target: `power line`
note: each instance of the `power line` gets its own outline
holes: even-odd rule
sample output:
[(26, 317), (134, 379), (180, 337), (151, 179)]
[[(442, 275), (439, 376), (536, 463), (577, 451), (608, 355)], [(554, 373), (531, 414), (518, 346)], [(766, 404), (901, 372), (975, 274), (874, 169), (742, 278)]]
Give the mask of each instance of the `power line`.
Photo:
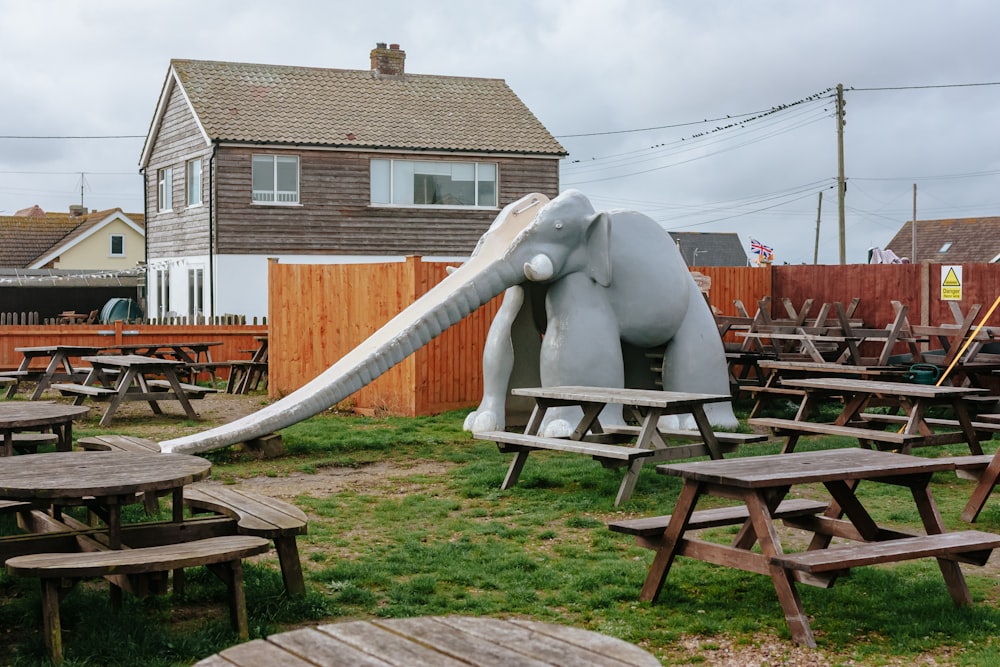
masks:
[(129, 139), (146, 138), (146, 135), (0, 135), (0, 139), (51, 140), (84, 139), (97, 139), (101, 140), (108, 139)]
[(921, 85), (885, 87), (862, 87), (858, 88), (852, 87), (847, 88), (848, 91), (879, 91), (902, 90), (913, 90), (926, 89), (949, 88), (975, 87), (992, 86), (999, 86), (1000, 82), (982, 82), (978, 83), (952, 84)]

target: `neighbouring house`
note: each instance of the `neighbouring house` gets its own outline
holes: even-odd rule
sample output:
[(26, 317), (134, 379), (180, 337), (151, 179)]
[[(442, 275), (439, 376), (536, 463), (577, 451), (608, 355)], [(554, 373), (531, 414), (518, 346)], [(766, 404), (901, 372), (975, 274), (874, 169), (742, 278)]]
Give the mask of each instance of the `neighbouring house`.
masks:
[(1000, 263), (1000, 217), (979, 217), (935, 220), (917, 220), (915, 230), (910, 220), (906, 222), (885, 247), (900, 257), (904, 257), (915, 263), (926, 261), (933, 263), (958, 264), (963, 263)]
[(0, 216), (0, 268), (49, 269), (64, 269), (108, 272), (134, 270), (145, 261), (145, 235), (143, 214), (125, 213), (120, 209), (88, 212), (86, 208), (71, 205), (69, 213), (44, 212), (38, 205), (18, 211), (14, 216)]
[(748, 266), (748, 258), (737, 233), (681, 232), (667, 232), (676, 244), (688, 266), (735, 266), (744, 267)]
[(101, 307), (110, 298), (138, 298), (139, 277), (145, 258), (144, 218), (142, 214), (126, 213), (119, 209), (92, 211), (74, 204), (67, 213), (46, 212), (36, 205), (19, 211), (14, 216), (0, 216), (0, 312), (38, 313), (41, 318), (52, 317), (64, 311), (90, 312)]
[(172, 59), (139, 162), (146, 184), (149, 315), (237, 314), (260, 318), (267, 315), (267, 263), (347, 263), (401, 261), (408, 255), (443, 261), (467, 258), (502, 206), (536, 190), (553, 198), (559, 191), (559, 161), (567, 153), (502, 79), (411, 74), (405, 71), (405, 52), (396, 45), (379, 44), (370, 53), (370, 69), (353, 70)]

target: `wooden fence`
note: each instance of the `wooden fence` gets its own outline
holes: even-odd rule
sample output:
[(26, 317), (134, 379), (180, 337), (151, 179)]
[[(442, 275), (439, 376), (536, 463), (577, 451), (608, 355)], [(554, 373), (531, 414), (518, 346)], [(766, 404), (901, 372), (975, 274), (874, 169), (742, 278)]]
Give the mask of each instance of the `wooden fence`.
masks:
[[(270, 391), (273, 398), (287, 393), (313, 379), (445, 276), (444, 265), (409, 258), (405, 263), (350, 265), (287, 265), (272, 263), (269, 277)], [(797, 309), (808, 297), (814, 300), (813, 313), (825, 302), (849, 302), (855, 297), (861, 298), (857, 313), (870, 326), (882, 327), (893, 319), (892, 299), (909, 305), (909, 320), (916, 325), (953, 321), (947, 302), (940, 300), (941, 265), (914, 265), (787, 265), (767, 267), (692, 267), (710, 278), (709, 302), (724, 314), (736, 314), (733, 301), (740, 298), (752, 315), (761, 297), (770, 296), (773, 316), (784, 316), (781, 298), (788, 297)], [(496, 298), (348, 400), (357, 409), (409, 415), (426, 414), (477, 404), (482, 394), (482, 351), (488, 328), (500, 301)], [(966, 311), (973, 302), (983, 304), (983, 315), (1000, 293), (1000, 264), (964, 264), (961, 308)], [(1000, 308), (988, 322), (1000, 327)]]
[[(222, 345), (211, 348), (212, 360), (221, 361), (240, 359), (247, 360), (249, 356), (246, 350), (255, 350), (258, 344), (254, 337), (266, 334), (268, 328), (258, 325), (161, 325), (127, 324), (119, 321), (109, 325), (20, 325), (0, 326), (0, 367), (7, 370), (17, 368), (23, 357), (15, 348), (50, 345), (114, 346), (126, 344), (221, 341)], [(44, 358), (37, 362), (43, 364)]]
[[(413, 256), (404, 262), (373, 264), (295, 265), (272, 262), (269, 269), (269, 393), (273, 398), (290, 392), (316, 377), (445, 277), (447, 264), (424, 262)], [(355, 409), (412, 416), (433, 413), (477, 404), (482, 394), (482, 354), (488, 328), (499, 305), (499, 297), (485, 305), (351, 397), (348, 401)]]

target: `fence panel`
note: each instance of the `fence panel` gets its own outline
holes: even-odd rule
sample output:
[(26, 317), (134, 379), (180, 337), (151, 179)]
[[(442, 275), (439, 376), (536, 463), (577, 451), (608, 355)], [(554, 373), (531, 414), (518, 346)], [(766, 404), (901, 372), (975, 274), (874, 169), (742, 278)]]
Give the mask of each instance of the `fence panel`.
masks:
[[(304, 265), (271, 264), (269, 278), (270, 367), (269, 385), (271, 396), (284, 395), (306, 384), (356, 347), (445, 276), (445, 264), (421, 262), (417, 257), (400, 263)], [(478, 403), (482, 393), (481, 359), (486, 333), (500, 300), (495, 299), (357, 392), (348, 401), (355, 409), (407, 415), (430, 414)]]

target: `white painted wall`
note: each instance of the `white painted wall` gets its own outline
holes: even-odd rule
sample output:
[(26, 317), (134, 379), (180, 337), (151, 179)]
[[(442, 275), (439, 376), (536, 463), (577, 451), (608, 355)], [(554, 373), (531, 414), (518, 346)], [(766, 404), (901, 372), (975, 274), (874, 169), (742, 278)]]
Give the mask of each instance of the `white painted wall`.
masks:
[[(283, 255), (223, 255), (214, 257), (215, 291), (214, 313), (207, 314), (224, 315), (228, 314), (243, 315), (250, 321), (256, 317), (259, 322), (268, 316), (268, 303), (267, 265), (270, 258), (276, 257), (281, 264), (342, 264), (404, 262), (405, 256), (353, 256)], [(209, 287), (208, 273), (209, 265), (208, 256), (190, 256), (160, 259), (150, 263), (150, 271), (147, 277), (148, 289), (148, 316), (153, 317), (158, 313), (158, 289), (155, 269), (163, 266), (170, 269), (170, 310), (182, 316), (188, 314), (188, 269), (199, 266), (205, 269), (205, 290)], [(458, 257), (423, 257), (424, 261), (447, 262), (457, 265), (469, 259)], [(211, 301), (207, 291), (204, 297), (205, 308), (208, 312)]]

